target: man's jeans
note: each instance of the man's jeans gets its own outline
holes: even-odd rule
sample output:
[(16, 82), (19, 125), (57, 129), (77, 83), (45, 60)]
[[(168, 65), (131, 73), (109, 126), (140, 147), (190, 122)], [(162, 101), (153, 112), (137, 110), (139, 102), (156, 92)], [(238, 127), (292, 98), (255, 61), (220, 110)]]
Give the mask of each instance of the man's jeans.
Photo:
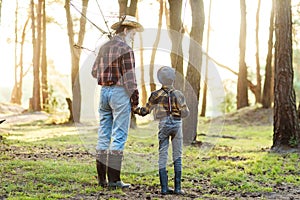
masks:
[(97, 145), (96, 150), (116, 150), (120, 151), (124, 150), (125, 143), (127, 139), (130, 121), (131, 106), (130, 102), (130, 98), (126, 91), (125, 87), (119, 86), (102, 86), (101, 89), (100, 95), (99, 112), (100, 120), (98, 132), (98, 141)]
[(166, 168), (168, 158), (168, 154), (169, 140), (171, 137), (172, 147), (172, 154), (174, 165), (174, 169), (180, 171), (181, 171), (182, 165), (181, 161), (182, 157), (182, 144), (183, 140), (182, 127), (182, 120), (178, 120), (171, 118), (173, 117), (168, 116), (160, 120), (159, 125), (159, 131), (158, 135), (159, 143), (159, 159), (158, 163), (159, 165), (159, 169)]

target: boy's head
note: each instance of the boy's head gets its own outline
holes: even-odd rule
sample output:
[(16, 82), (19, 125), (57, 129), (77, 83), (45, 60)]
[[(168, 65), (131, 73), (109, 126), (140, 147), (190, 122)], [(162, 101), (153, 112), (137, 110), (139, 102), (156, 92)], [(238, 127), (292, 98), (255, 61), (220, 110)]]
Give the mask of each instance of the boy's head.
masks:
[(168, 66), (164, 66), (162, 67), (158, 70), (157, 75), (159, 82), (163, 85), (173, 85), (175, 78), (175, 70), (172, 68)]

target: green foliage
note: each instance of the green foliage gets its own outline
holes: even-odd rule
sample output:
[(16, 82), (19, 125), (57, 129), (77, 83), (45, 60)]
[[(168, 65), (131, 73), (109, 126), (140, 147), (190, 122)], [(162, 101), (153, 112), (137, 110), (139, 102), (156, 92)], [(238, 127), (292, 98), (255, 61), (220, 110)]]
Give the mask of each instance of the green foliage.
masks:
[(225, 81), (224, 80), (224, 84), (223, 82), (225, 92), (226, 92), (224, 100), (220, 105), (220, 108), (221, 110), (227, 112), (225, 113), (229, 113), (235, 110), (236, 110), (236, 95), (234, 91), (231, 89), (235, 87), (233, 83), (229, 80)]
[(227, 93), (226, 94), (224, 100), (220, 105), (222, 110), (223, 110), (227, 113), (229, 113), (235, 110), (236, 110), (236, 106), (235, 95), (233, 92), (229, 92)]
[(52, 85), (49, 86), (48, 97), (48, 103), (49, 104), (45, 105), (45, 111), (49, 113), (55, 113), (63, 111), (66, 111), (66, 105), (67, 107), (65, 100), (60, 98), (56, 93)]
[(299, 140), (296, 136), (292, 136), (289, 141), (289, 145), (292, 147), (297, 147), (299, 142)]

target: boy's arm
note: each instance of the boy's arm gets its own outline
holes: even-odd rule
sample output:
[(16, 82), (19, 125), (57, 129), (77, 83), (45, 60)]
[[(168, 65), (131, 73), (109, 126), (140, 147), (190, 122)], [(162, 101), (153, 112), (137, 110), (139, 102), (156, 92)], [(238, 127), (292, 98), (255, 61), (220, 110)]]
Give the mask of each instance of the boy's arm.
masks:
[(156, 96), (152, 93), (149, 98), (147, 103), (145, 107), (138, 107), (135, 109), (134, 110), (134, 114), (138, 114), (139, 115), (144, 116), (148, 114), (152, 111), (153, 107), (153, 106), (155, 103)]
[(181, 93), (183, 92), (179, 92), (178, 96), (177, 97), (178, 106), (180, 111), (181, 118), (184, 118), (189, 116), (190, 112), (188, 107), (186, 103), (185, 96)]

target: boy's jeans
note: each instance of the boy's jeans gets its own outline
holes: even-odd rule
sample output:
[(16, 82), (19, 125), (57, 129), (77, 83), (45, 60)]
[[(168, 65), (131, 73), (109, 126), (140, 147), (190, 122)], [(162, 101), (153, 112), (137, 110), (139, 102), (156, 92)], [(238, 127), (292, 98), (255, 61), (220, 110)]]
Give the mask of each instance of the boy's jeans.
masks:
[(159, 159), (158, 163), (159, 165), (159, 169), (166, 168), (168, 158), (168, 154), (169, 140), (171, 137), (172, 147), (172, 154), (174, 165), (175, 172), (176, 171), (181, 171), (182, 165), (181, 161), (182, 153), (182, 144), (183, 140), (182, 129), (182, 120), (180, 119), (173, 119), (173, 118), (169, 116), (160, 120), (159, 125), (159, 131), (158, 135), (159, 143)]
[(124, 149), (125, 143), (127, 139), (130, 120), (131, 107), (129, 94), (128, 96), (125, 88), (121, 86), (102, 86), (101, 89), (100, 95), (99, 112), (100, 120), (98, 132), (98, 140), (96, 150), (114, 150), (123, 151)]

